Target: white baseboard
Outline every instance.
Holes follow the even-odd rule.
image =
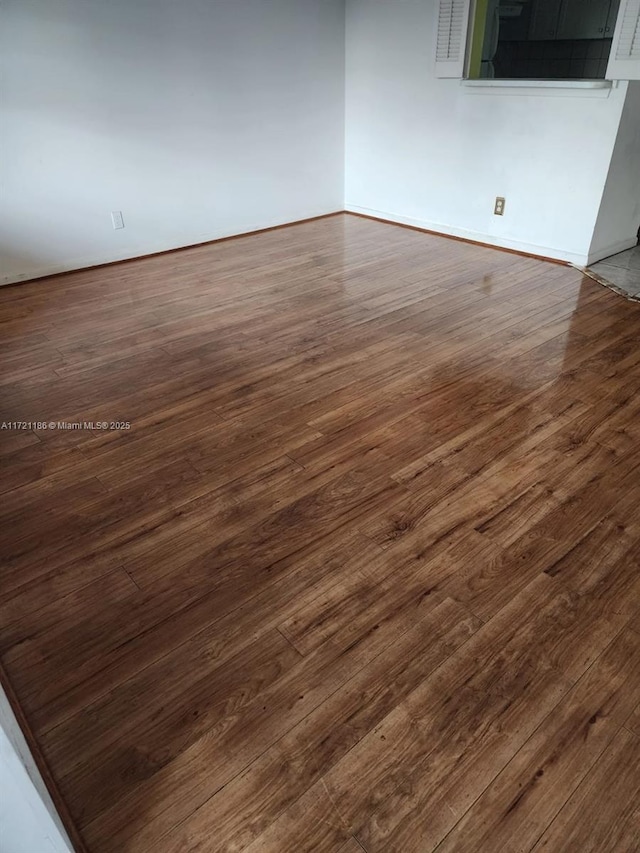
[[[375,218],[411,226],[422,230],[434,232],[446,236],[451,236],[498,248],[510,249],[532,255],[540,256],[578,266],[585,266],[589,257],[585,254],[578,254],[560,249],[523,242],[467,230],[462,228],[412,218],[350,204],[346,208],[347,212],[358,213]]]
[[[253,234],[258,232],[288,225],[293,225],[312,219],[335,215],[345,211],[339,210],[316,212],[293,220],[275,221],[265,224],[256,224],[249,228],[238,231],[228,231],[221,229],[212,233],[195,235],[184,235],[170,242],[148,244],[132,247],[105,255],[77,257],[61,263],[32,268],[24,272],[0,276],[0,286],[33,280],[63,273],[83,270],[108,264],[150,256],[160,253],[187,248],[233,237]]]
[[[637,237],[631,237],[627,239],[594,251],[590,251],[587,262],[584,266],[588,266],[606,258],[634,247],[637,245]]]

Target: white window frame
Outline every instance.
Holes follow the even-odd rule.
[[[438,0],[436,7],[435,30],[435,73],[437,77],[464,79],[467,72],[470,56],[470,44],[476,17],[476,0]],[[629,80],[640,80],[640,0],[622,0],[619,8],[606,75],[606,81]],[[572,80],[566,81],[566,85],[581,84],[589,81]],[[495,80],[495,84],[510,82]],[[528,79],[521,83],[531,83]],[[547,81],[537,81],[542,85]],[[548,81],[555,83],[564,81]]]

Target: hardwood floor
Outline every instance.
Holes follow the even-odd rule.
[[[640,845],[640,309],[573,269],[350,216],[340,215],[271,232],[0,290],[1,422],[94,423],[94,428],[0,429],[2,469],[0,647],[2,666],[90,853],[393,853],[529,851],[634,853]],[[97,423],[129,422],[131,428],[99,429]]]

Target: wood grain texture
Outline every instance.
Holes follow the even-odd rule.
[[[617,734],[598,762],[536,845],[534,850],[564,853],[578,849],[594,853],[613,853],[637,850],[640,837],[640,777],[638,770],[640,759],[640,739],[622,728]],[[585,819],[585,815],[596,815],[593,819]]]
[[[640,308],[566,267],[349,215],[340,215],[248,237],[0,290],[1,421],[28,425],[0,430],[4,498],[0,510],[0,653],[3,669],[54,784],[90,853],[412,853],[472,851],[632,851],[640,848],[640,521]],[[128,429],[100,429],[101,422],[129,422]],[[82,429],[49,429],[56,422],[81,423]]]

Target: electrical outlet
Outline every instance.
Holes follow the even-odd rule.
[[[124,223],[123,218],[122,211],[111,211],[111,217],[114,230],[123,229],[124,227]]]
[[[496,197],[494,209],[494,214],[500,216],[504,215],[505,203],[505,197]]]

